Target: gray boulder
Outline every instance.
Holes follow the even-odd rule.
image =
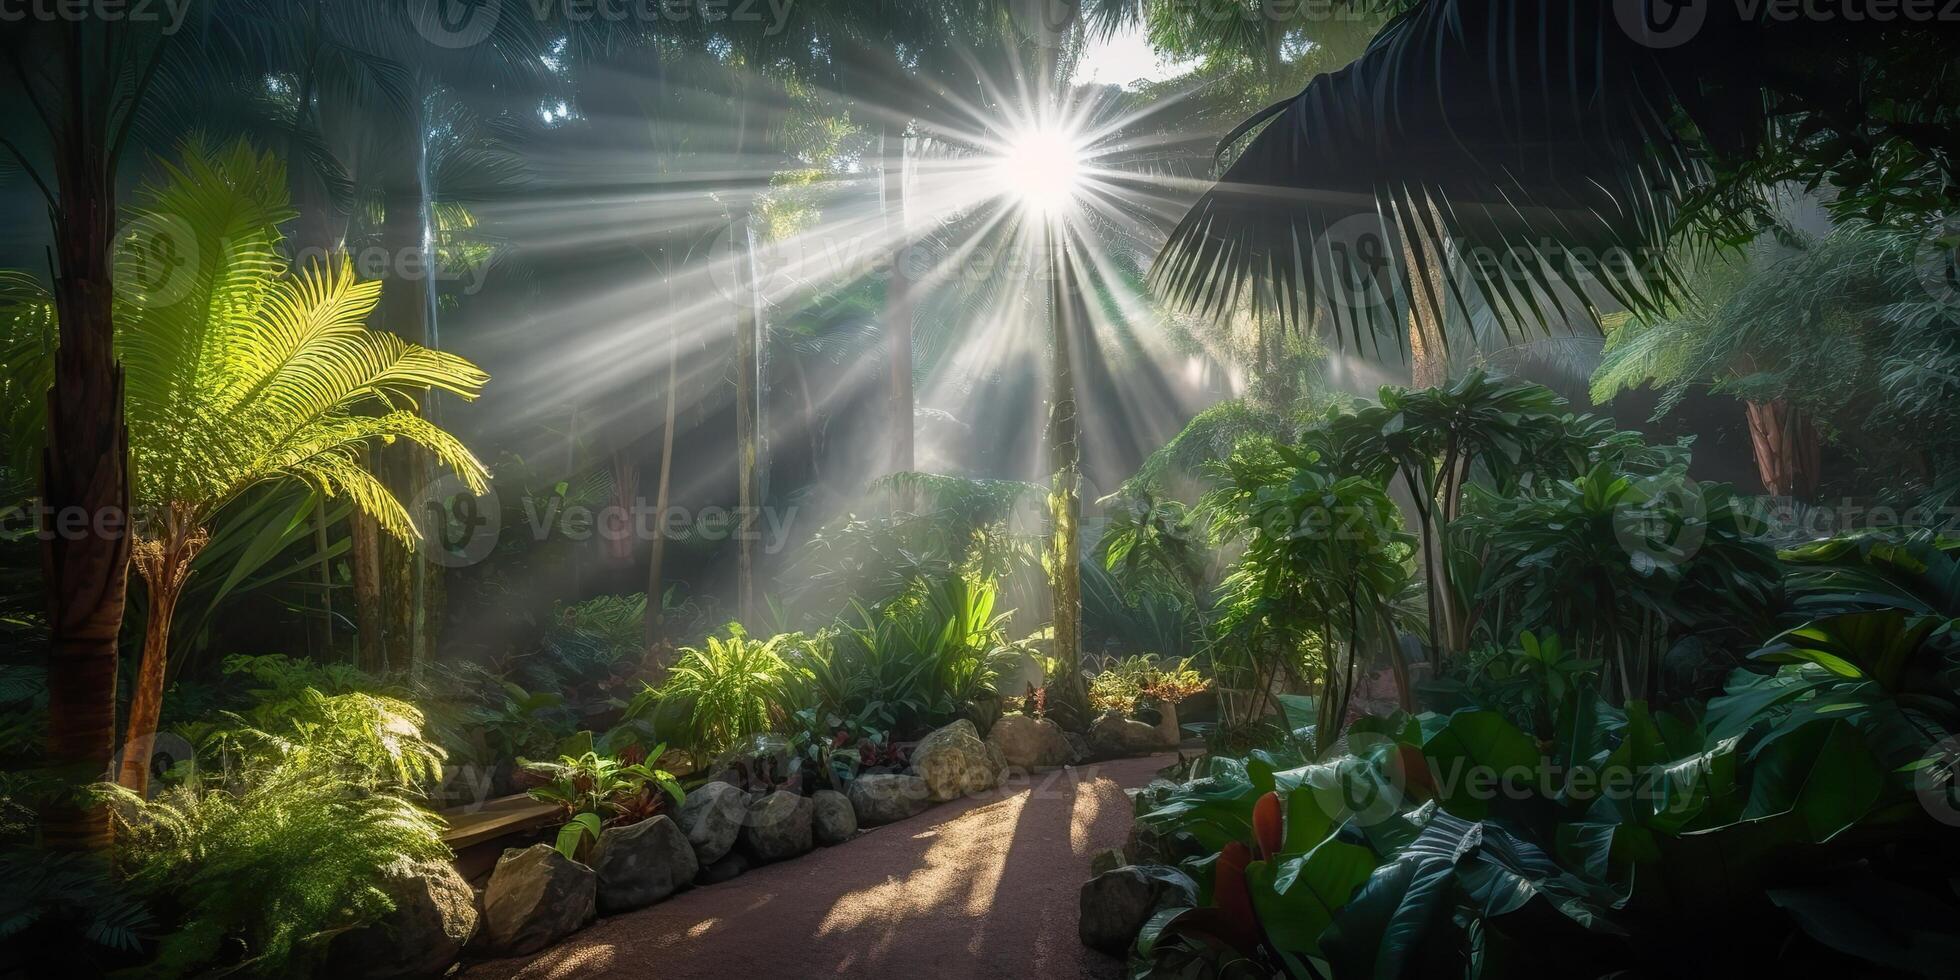
[[[1121,849],[1110,848],[1099,851],[1092,855],[1089,874],[1093,877],[1126,865],[1128,861],[1124,853]]]
[[[871,774],[859,776],[850,783],[847,794],[860,826],[872,826],[898,821],[922,812],[930,804],[930,792],[925,780],[919,776],[904,774]]]
[[[1136,720],[1126,718],[1115,712],[1109,712],[1096,719],[1088,733],[1091,753],[1103,757],[1123,757],[1148,754],[1160,750],[1164,747],[1161,735],[1156,727]]]
[[[523,955],[545,948],[579,930],[596,917],[597,876],[591,868],[568,859],[549,844],[537,844],[528,848],[505,850],[494,869],[482,900],[485,945],[491,952],[502,955]]]
[[[972,722],[962,719],[931,733],[918,743],[911,755],[913,771],[926,781],[932,801],[942,802],[991,789],[999,785],[1005,766],[1000,751],[982,740]]]
[[[1083,885],[1079,894],[1079,938],[1084,945],[1115,956],[1125,956],[1142,928],[1157,911],[1182,904],[1196,904],[1196,885],[1188,877],[1170,866],[1123,866],[1098,874]]]
[[[628,826],[604,829],[594,850],[591,863],[597,877],[597,908],[600,913],[611,914],[641,908],[662,900],[691,885],[700,867],[695,852],[682,829],[667,816],[659,815]]]
[[[451,864],[440,862],[401,862],[386,869],[384,888],[395,908],[374,922],[336,937],[329,950],[329,973],[334,976],[375,980],[408,980],[441,976],[458,958],[479,924],[474,891]]]
[[[829,790],[818,790],[811,798],[813,809],[812,829],[815,842],[822,846],[832,846],[843,842],[853,836],[857,830],[856,814],[849,800],[844,794]]]
[[[732,879],[746,872],[750,866],[750,860],[744,852],[735,849],[711,865],[703,866],[697,876],[697,883],[703,885],[718,884]]]
[[[742,789],[725,782],[708,782],[688,793],[678,814],[678,821],[694,850],[699,864],[707,866],[722,858],[734,847],[747,816],[749,797]]]
[[[765,796],[751,805],[748,812],[748,824],[742,829],[741,840],[748,854],[760,863],[784,860],[805,854],[813,848],[813,803],[809,798],[787,791],[778,791]]]
[[[1060,727],[1050,720],[1016,714],[1001,717],[987,734],[986,742],[997,750],[1007,766],[1032,771],[1062,766],[1069,761],[1069,746]]]

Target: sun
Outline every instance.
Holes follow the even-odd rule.
[[[1018,202],[1031,213],[1052,217],[1062,213],[1074,202],[1081,188],[1085,153],[1082,139],[1064,128],[1041,126],[1017,131],[1005,142],[1003,152],[994,164],[992,176],[998,194]]]

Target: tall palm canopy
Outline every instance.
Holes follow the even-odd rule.
[[[1783,181],[1836,183],[1844,209],[1933,211],[1943,203],[1903,192],[1904,179],[1937,170],[1953,188],[1955,132],[1936,107],[1953,82],[1939,67],[1951,55],[1951,25],[1777,19],[1724,4],[1694,5],[1677,20],[1659,0],[1546,4],[1521,0],[1422,0],[1388,23],[1360,59],[1247,120],[1219,144],[1222,155],[1253,134],[1219,180],[1182,218],[1159,255],[1152,275],[1174,302],[1215,315],[1248,297],[1364,349],[1403,343],[1403,312],[1411,301],[1434,311],[1488,304],[1508,326],[1545,321],[1606,301],[1637,311],[1656,311],[1683,286],[1664,248],[1678,234],[1700,244],[1735,244],[1753,234],[1763,191]]]

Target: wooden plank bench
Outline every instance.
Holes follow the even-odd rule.
[[[472,878],[493,866],[503,847],[494,845],[518,843],[562,822],[562,808],[555,804],[539,802],[526,794],[517,794],[488,801],[482,804],[451,808],[439,812],[448,825],[442,840],[456,853],[458,866],[466,878]]]

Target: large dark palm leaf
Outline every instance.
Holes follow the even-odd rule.
[[[1749,21],[1730,4],[1705,4],[1705,21],[1689,36],[1637,35],[1643,0],[1427,0],[1389,23],[1354,65],[1314,79],[1299,96],[1265,110],[1227,136],[1223,150],[1258,129],[1239,157],[1175,228],[1152,271],[1155,280],[1179,305],[1217,314],[1246,297],[1276,305],[1293,323],[1320,325],[1357,346],[1402,345],[1407,304],[1465,309],[1477,293],[1508,328],[1562,318],[1575,303],[1591,315],[1597,301],[1650,312],[1681,292],[1681,277],[1664,255],[1670,237],[1686,228],[1700,243],[1745,238],[1747,177],[1822,179],[1824,170],[1770,173],[1768,147],[1861,131],[1864,121],[1820,125],[1819,119],[1856,104],[1845,102],[1887,44],[1928,44],[1934,27],[1881,28],[1796,21]],[[1449,276],[1431,268],[1448,255]]]

